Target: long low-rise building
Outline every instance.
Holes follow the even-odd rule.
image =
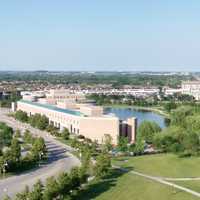
[[[80,109],[78,110],[58,107],[54,105],[27,100],[23,100],[18,101],[16,107],[17,110],[21,110],[25,112],[30,116],[38,113],[44,115],[48,118],[50,123],[57,127],[61,129],[66,128],[73,134],[78,135],[82,135],[93,140],[97,140],[101,144],[106,135],[111,135],[113,144],[117,144],[118,138],[120,136],[124,136],[129,138],[129,142],[135,142],[137,119],[135,118],[130,118],[125,121],[120,120],[118,117],[109,115],[104,115],[101,109],[94,106],[95,107],[85,105],[81,108],[79,104]]]

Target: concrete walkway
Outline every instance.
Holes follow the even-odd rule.
[[[163,177],[162,179],[168,181],[199,181],[200,179],[200,177],[194,177],[180,178],[169,178],[165,177],[167,178]]]

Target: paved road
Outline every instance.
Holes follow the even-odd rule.
[[[24,129],[29,129],[34,135],[41,136],[45,139],[45,143],[46,143],[49,155],[48,162],[47,164],[43,165],[36,169],[24,173],[19,175],[13,176],[0,180],[0,199],[4,199],[2,198],[7,194],[10,196],[14,196],[17,192],[22,191],[26,185],[31,186],[39,179],[43,181],[47,178],[51,176],[54,176],[63,171],[67,171],[69,170],[74,166],[80,165],[80,161],[74,156],[69,152],[73,149],[68,146],[58,141],[53,137],[47,133],[48,132],[38,130],[32,127],[27,124],[24,124],[15,120],[14,119],[7,116],[8,111],[0,108],[0,121],[3,122],[7,123],[7,124],[15,129],[26,130]]]

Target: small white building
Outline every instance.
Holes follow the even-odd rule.
[[[164,88],[164,93],[167,97],[169,95],[173,95],[177,93],[183,94],[182,93],[182,88]]]

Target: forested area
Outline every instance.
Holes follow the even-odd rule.
[[[94,73],[82,73],[78,72],[70,73],[60,73],[30,72],[15,72],[11,73],[7,72],[0,72],[0,81],[11,81],[9,82],[18,81],[24,81],[28,83],[39,82],[44,83],[46,82],[56,84],[84,84],[88,85],[99,84],[110,84],[116,88],[120,87],[124,85],[128,85],[157,86],[166,86],[175,87],[180,84],[182,80],[191,80],[194,78],[190,75],[155,75],[136,73]]]

